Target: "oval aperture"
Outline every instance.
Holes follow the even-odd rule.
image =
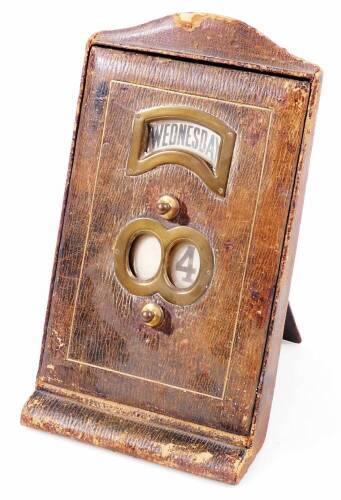
[[[129,253],[129,263],[132,274],[140,281],[148,281],[155,277],[161,265],[161,258],[162,252],[160,243],[157,237],[151,234],[146,233],[141,235],[140,235],[134,240]]]
[[[168,260],[168,268],[167,270],[169,279],[176,288],[183,290],[192,287],[196,281],[200,271],[200,258],[198,250],[196,246],[189,242],[182,242],[176,243],[170,252]]]

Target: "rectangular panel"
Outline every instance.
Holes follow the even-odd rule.
[[[111,80],[96,182],[88,236],[74,314],[69,358],[170,386],[221,398],[223,395],[234,327],[238,319],[240,294],[245,272],[247,248],[251,237],[252,220],[257,209],[256,201],[261,187],[261,176],[266,152],[271,113],[267,108],[257,108],[165,90]],[[141,325],[139,309],[145,300],[133,297],[120,284],[115,277],[113,266],[114,258],[113,250],[117,234],[130,221],[136,218],[156,215],[154,206],[162,193],[171,193],[186,204],[194,201],[188,224],[207,236],[215,257],[215,266],[212,281],[207,292],[193,305],[186,307],[163,304],[172,317],[163,336]],[[142,110],[162,105],[162,103],[192,107],[204,110],[222,119],[238,132],[235,156],[243,159],[243,165],[235,161],[230,172],[234,187],[223,201],[218,202],[219,219],[213,231],[209,232],[212,204],[206,202],[209,191],[197,176],[180,165],[166,165],[137,177],[127,176],[126,157],[130,150],[132,124],[135,114]],[[149,343],[142,340],[144,336],[158,338],[158,349],[151,349]],[[125,214],[110,210],[105,214],[106,207],[118,205],[125,207]],[[244,213],[237,210],[246,194],[249,205]],[[257,130],[258,135],[252,150],[246,146]],[[204,328],[194,328],[199,318],[205,318]],[[234,242],[233,252],[229,247],[229,240]],[[221,351],[219,358],[211,353]],[[100,221],[100,227],[95,227],[96,221]],[[212,337],[206,333],[216,331]]]

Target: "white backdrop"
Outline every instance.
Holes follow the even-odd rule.
[[[336,1],[287,0],[283,2],[249,1],[222,2],[218,0],[168,1],[131,1],[17,1],[1,3],[0,17],[1,51],[1,197],[1,345],[0,477],[0,495],[2,499],[109,498],[169,499],[178,498],[249,498],[254,495],[264,498],[313,497],[336,498],[340,492],[339,476],[341,435],[340,430],[340,310],[340,180],[340,27]],[[127,27],[169,14],[183,11],[206,11],[237,18],[247,22],[293,53],[321,66],[325,72],[297,256],[291,292],[291,300],[303,337],[301,346],[283,343],[271,418],[266,443],[240,485],[233,487],[20,426],[19,417],[22,405],[33,390],[40,349],[44,318],[60,214],[85,44],[89,35],[100,30]]]

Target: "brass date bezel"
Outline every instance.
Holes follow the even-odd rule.
[[[158,293],[170,303],[178,305],[189,305],[196,301],[207,289],[213,274],[214,260],[211,248],[206,238],[198,231],[189,227],[177,226],[168,229],[159,222],[149,218],[141,218],[129,222],[120,232],[114,246],[114,264],[116,276],[120,283],[131,293],[138,296],[148,296]],[[190,287],[183,289],[178,288],[171,282],[168,271],[170,252],[174,246],[182,242],[187,242],[192,244],[197,248],[200,259],[200,269],[196,280]],[[161,248],[161,257],[159,269],[153,278],[145,281],[139,280],[133,273],[130,266],[130,252],[133,242],[143,234],[151,234],[159,240]]]
[[[228,177],[233,154],[236,137],[235,131],[222,121],[209,113],[189,107],[183,106],[162,106],[143,110],[136,114],[133,126],[131,151],[128,162],[128,174],[133,176],[142,174],[164,164],[175,164],[180,165],[197,174],[212,191],[221,196],[225,196]],[[174,148],[148,154],[145,153],[146,146],[148,135],[148,124],[154,120],[164,120],[178,119],[193,122],[207,127],[219,135],[221,139],[221,143],[218,161],[214,172],[204,160],[195,154]]]

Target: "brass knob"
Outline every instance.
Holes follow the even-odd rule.
[[[178,214],[180,209],[180,205],[178,200],[174,197],[169,195],[162,195],[158,200],[156,205],[157,211],[161,217],[162,217],[167,220],[170,220],[175,218]]]
[[[164,314],[162,308],[156,304],[152,303],[148,303],[143,307],[141,311],[141,315],[143,322],[147,325],[151,327],[156,327],[162,323],[164,316]]]

